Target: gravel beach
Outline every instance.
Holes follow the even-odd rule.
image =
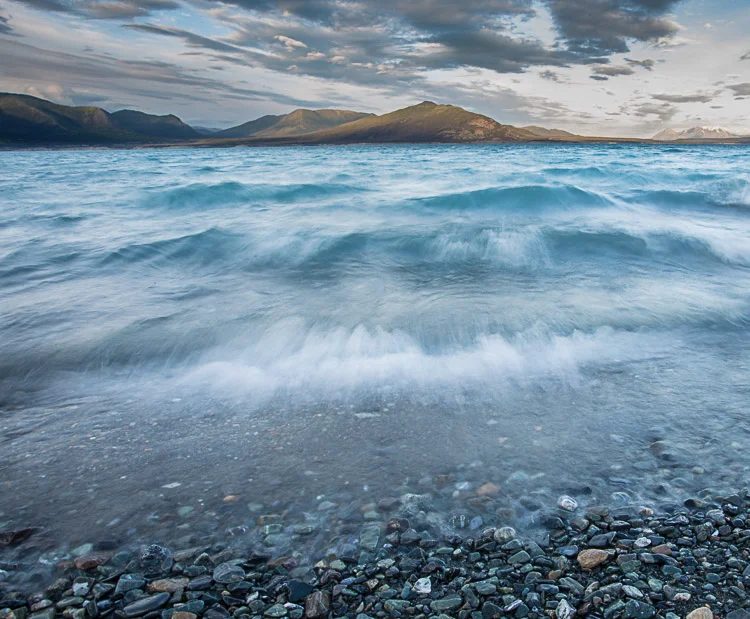
[[[167,547],[156,544],[123,550],[103,542],[79,548],[41,571],[40,564],[25,561],[25,545],[33,544],[36,530],[5,532],[0,539],[7,557],[16,556],[17,562],[0,562],[0,619],[93,619],[100,617],[164,619],[308,617],[455,617],[476,619],[592,616],[605,619],[750,618],[750,600],[745,586],[750,583],[750,504],[746,491],[729,494],[703,494],[669,513],[654,514],[650,508],[590,506],[580,509],[574,497],[560,496],[556,508],[544,514],[544,529],[527,538],[509,526],[435,534],[422,526],[430,496],[411,494],[378,503],[378,520],[364,523],[353,543],[339,546],[340,554],[315,557],[291,550],[282,557],[257,548],[241,548],[215,535],[211,539],[187,538],[188,547]],[[256,526],[267,535],[279,535],[283,515],[260,515]],[[497,489],[487,486],[476,491],[481,498]],[[297,539],[303,540],[306,532],[297,526]]]

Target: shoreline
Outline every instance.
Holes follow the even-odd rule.
[[[424,617],[441,616],[477,619],[592,616],[607,619],[710,618],[748,619],[750,572],[750,505],[746,490],[691,499],[673,513],[654,514],[651,509],[593,506],[580,509],[572,497],[559,497],[557,510],[545,519],[545,533],[534,539],[520,537],[513,527],[504,526],[435,534],[418,526],[421,495],[403,495],[396,506],[379,506],[379,521],[365,522],[351,544],[340,546],[338,553],[307,559],[293,549],[281,557],[268,550],[249,550],[230,545],[228,533],[205,542],[189,538],[169,548],[154,544],[121,551],[107,544],[87,545],[61,557],[54,567],[55,580],[45,588],[37,566],[0,561],[0,618],[5,619],[94,619],[98,617],[183,619],[245,617]],[[6,534],[2,541],[20,557],[36,532],[20,532],[16,541]],[[270,536],[281,530],[281,515],[263,515],[257,521]]]
[[[399,146],[403,147],[416,146],[464,146],[468,147],[485,146],[569,146],[574,145],[613,146],[617,145],[660,146],[750,146],[750,138],[741,138],[734,140],[688,140],[669,142],[635,138],[591,138],[580,140],[548,140],[453,142],[445,141],[423,142],[309,142],[289,140],[231,140],[212,142],[176,142],[154,143],[141,142],[127,143],[32,143],[20,144],[0,143],[0,152],[47,151],[104,150],[200,149],[259,148],[284,147],[324,147]]]

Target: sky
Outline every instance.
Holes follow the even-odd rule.
[[[750,134],[750,0],[223,0],[0,0],[0,91],[24,93],[70,105],[95,105],[111,111],[129,107],[157,114],[173,113],[196,126],[225,128],[268,114],[283,114],[298,108],[341,108],[381,114],[426,100],[458,105],[508,124],[560,128],[585,135],[650,136],[667,127],[717,126]]]

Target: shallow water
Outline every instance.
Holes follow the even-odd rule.
[[[404,492],[430,492],[449,526],[460,516],[533,525],[561,491],[581,501],[668,506],[711,486],[739,487],[746,481],[749,449],[750,151],[741,147],[536,145],[532,146],[416,146],[186,150],[0,152],[0,446],[0,528],[42,525],[52,543],[65,546],[107,538],[166,541],[190,531],[220,530],[252,523],[260,512],[289,510],[288,523],[319,520],[332,502],[339,517],[357,522],[366,503]],[[491,504],[476,504],[474,488],[490,480],[502,489]],[[225,495],[239,495],[237,503],[223,504]]]

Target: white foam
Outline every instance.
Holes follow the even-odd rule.
[[[567,336],[553,335],[542,329],[533,329],[510,339],[495,335],[484,335],[469,344],[432,353],[407,333],[360,326],[350,330],[342,328],[329,330],[305,329],[299,321],[286,321],[279,324],[241,354],[222,357],[221,351],[215,351],[212,359],[198,366],[186,376],[186,382],[220,390],[249,392],[263,398],[285,391],[301,391],[308,394],[351,392],[385,387],[423,390],[470,387],[501,389],[512,383],[526,384],[552,380],[569,385],[576,385],[581,378],[580,369],[590,364],[606,364],[651,358],[665,350],[667,341],[665,337],[603,328],[591,333],[575,332]]]
[[[435,260],[446,262],[465,260],[476,260],[513,267],[521,267],[550,263],[548,252],[541,234],[537,228],[529,228],[520,230],[500,230],[486,229],[470,239],[452,234],[444,234],[439,236],[432,242],[431,247]]]

